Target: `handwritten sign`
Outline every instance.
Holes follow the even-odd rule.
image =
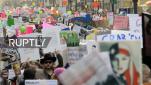
[[[143,45],[142,38],[143,40],[142,34],[128,31],[121,31],[117,30],[119,31],[115,30],[111,32],[111,34],[98,35],[97,37],[97,41],[128,41],[126,40],[130,41],[133,40],[131,41],[136,40],[140,41],[142,46],[140,47],[143,47]]]
[[[129,17],[129,27],[130,31],[137,32],[137,33],[141,33],[142,35],[142,18],[137,14],[130,14],[126,15]]]
[[[25,85],[58,85],[58,84],[57,80],[25,80]]]
[[[112,12],[108,12],[107,15],[107,19],[109,23],[109,25],[113,25],[114,13]]]
[[[37,48],[18,48],[18,50],[20,54],[21,63],[22,62],[26,62],[34,60],[39,60],[40,58],[39,49]],[[37,37],[38,35],[38,33],[31,33],[33,34],[29,34],[21,36],[19,37]]]
[[[113,29],[117,30],[121,30],[119,29],[124,30],[128,30],[129,23],[129,19],[128,16],[115,16],[114,19]]]
[[[15,74],[13,69],[10,69],[8,72],[8,79],[11,79],[15,77]],[[24,70],[21,70],[21,74],[23,75]]]
[[[56,50],[60,50],[60,40],[59,31],[56,29],[42,29],[42,37],[51,37],[51,40],[46,48],[44,48],[44,53],[52,52]]]
[[[142,35],[139,33],[134,33],[128,32],[130,33],[120,33],[116,34],[118,33],[113,34],[115,33],[110,34],[98,35],[97,38],[98,41],[118,41],[131,40],[142,40]]]

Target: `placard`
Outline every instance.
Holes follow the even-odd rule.
[[[107,19],[109,23],[110,26],[114,25],[113,24],[114,17],[114,13],[112,12],[108,12],[107,15]]]
[[[42,49],[44,50],[43,51],[44,53],[53,52],[56,50],[60,50],[61,46],[60,41],[59,31],[56,29],[42,29],[42,37],[51,37],[51,39],[47,47]]]
[[[138,33],[136,33],[128,31],[112,31],[111,34],[98,35],[97,37],[97,41],[119,41],[132,40],[138,40],[142,41],[142,34]]]
[[[18,52],[20,53],[20,58],[22,63],[25,62],[33,61],[38,60],[40,60],[39,48],[18,48]],[[29,34],[21,36],[19,37],[24,37],[28,38],[29,37],[30,38],[31,36],[31,38],[39,36],[38,35],[38,33],[31,33],[33,34]]]
[[[107,42],[100,42],[99,44],[100,52],[105,52],[109,55],[110,61],[110,63],[112,67],[113,72],[114,72],[116,77],[120,83],[121,84],[117,84],[114,80],[113,82],[110,78],[107,78],[106,82],[102,85],[141,85],[142,83],[142,63],[141,46],[140,48],[141,44],[139,41],[126,41],[118,42],[111,41]]]
[[[13,69],[9,69],[8,72],[8,79],[11,79],[15,77],[15,74]],[[23,75],[24,70],[21,70],[21,74]]]
[[[57,80],[25,80],[25,85],[58,85],[58,84]]]
[[[64,84],[62,85],[98,85],[96,84],[100,85],[104,85],[101,83],[106,79],[108,75],[112,74],[111,65],[108,69],[108,65],[110,65],[108,56],[101,56],[98,52],[93,50],[94,51],[87,55],[86,55],[80,60],[76,63],[72,65],[71,66],[71,67],[66,70],[59,76],[59,80]],[[103,58],[104,57],[106,58]],[[115,80],[116,82],[116,79]]]
[[[142,34],[142,18],[137,14],[127,14],[127,15],[129,18],[129,27],[130,31]]]
[[[115,16],[114,19],[113,29],[116,30],[130,30],[128,28],[129,24],[129,20],[128,16]]]
[[[23,29],[20,27],[16,29],[16,36],[19,36],[29,34],[33,33],[33,31],[35,28],[35,26],[28,25],[24,27],[26,28],[24,29]],[[21,30],[26,30],[23,32],[21,32]]]

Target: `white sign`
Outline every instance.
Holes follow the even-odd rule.
[[[119,31],[115,30],[110,32],[112,33],[110,34],[98,35],[97,37],[97,41],[121,41],[134,40],[139,40],[142,44],[141,48],[142,46],[143,48],[143,41],[142,40],[143,38],[141,33],[137,33],[128,31]]]
[[[130,31],[138,33],[141,33],[142,35],[142,18],[137,14],[129,14],[127,15],[129,18],[129,27]]]
[[[21,63],[30,61],[35,60],[39,60],[40,58],[39,49],[37,48],[18,48],[18,50],[20,54],[21,62],[23,62]],[[35,37],[39,34],[37,33],[31,33],[33,34],[28,34],[20,37]]]
[[[18,50],[20,54],[21,62],[23,62],[21,63],[35,60],[39,60],[40,58],[39,49],[37,48],[19,48]]]
[[[60,40],[59,31],[56,29],[43,29],[42,32],[42,37],[51,37],[51,39],[47,47],[43,49],[43,51],[44,53],[53,52],[56,50],[60,50],[61,48]]]
[[[11,79],[15,77],[15,74],[13,69],[10,69],[8,73],[8,79]],[[23,75],[24,71],[25,70],[21,70],[21,75]]]
[[[115,31],[118,33],[116,33],[112,31],[112,33],[110,34],[98,35],[97,37],[97,41],[118,41],[131,40],[142,40],[142,35],[139,33],[130,32],[126,31]]]
[[[25,80],[25,85],[58,85],[57,80]]]

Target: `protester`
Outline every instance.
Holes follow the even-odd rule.
[[[38,69],[36,73],[36,78],[42,78],[43,76],[43,79],[52,79],[52,77],[54,70],[54,66],[56,59],[55,57],[47,53],[48,54],[45,54],[43,59],[40,60],[41,65],[42,63],[43,70]]]
[[[9,85],[8,74],[8,70],[7,69],[3,69],[1,72],[1,74],[0,79],[1,77],[0,85]]]

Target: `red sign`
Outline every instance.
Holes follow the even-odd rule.
[[[129,28],[129,20],[128,16],[115,16],[114,18],[114,22],[113,29],[118,30],[128,30]]]

